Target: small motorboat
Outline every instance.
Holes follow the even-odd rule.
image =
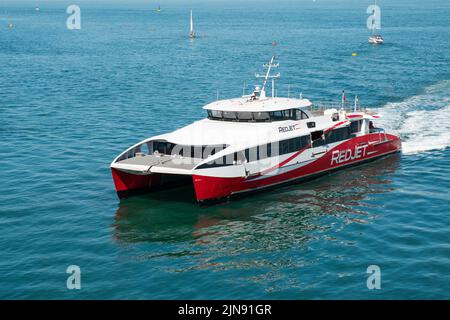
[[[383,44],[384,42],[384,40],[382,36],[380,35],[371,35],[368,40],[369,43],[372,44]]]

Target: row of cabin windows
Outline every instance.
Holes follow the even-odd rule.
[[[198,167],[198,169],[210,168],[233,165],[232,164],[256,161],[274,156],[278,154],[281,155],[294,152],[306,147],[309,147],[310,141],[310,136],[303,136],[281,141],[278,143],[270,143],[246,149],[242,151],[227,155],[204,164]]]
[[[323,146],[323,145],[345,140],[349,139],[351,134],[361,130],[362,121],[352,122],[351,126],[332,130],[326,134],[324,141],[323,138],[323,131],[316,131],[307,136],[298,137],[280,141],[278,145],[274,144],[268,144],[263,146],[259,146],[244,150],[245,159],[249,159],[252,161],[263,159],[272,156],[272,149],[281,155],[294,152],[306,147],[310,143],[311,139],[313,147]],[[221,151],[227,147],[227,145],[201,146],[184,146],[162,141],[153,141],[153,151],[156,151],[161,154],[172,155],[174,154],[186,157],[190,157],[204,159]],[[233,159],[236,161],[239,159]]]
[[[208,118],[212,120],[230,121],[245,122],[267,122],[289,120],[299,120],[308,119],[308,115],[304,111],[300,109],[289,109],[285,110],[276,111],[268,112],[246,112],[242,111],[236,112],[225,111],[211,110],[207,110]]]
[[[278,154],[282,155],[295,152],[305,148],[310,148],[312,143],[313,147],[321,146],[349,139],[351,134],[349,126],[330,131],[325,136],[325,141],[323,138],[324,134],[323,131],[318,131],[311,133],[311,135],[304,136],[283,140],[278,143],[270,143],[252,148],[248,148],[241,152],[237,152],[223,157],[199,166],[198,169],[217,167],[229,165],[236,163],[250,162],[264,159]]]
[[[200,166],[199,169],[230,165],[241,162],[248,162],[260,160],[277,155],[282,155],[295,152],[305,148],[313,147],[317,147],[349,139],[353,133],[359,132],[362,127],[362,119],[351,123],[350,127],[346,127],[332,130],[325,134],[322,130],[313,132],[309,135],[283,140],[278,143],[268,143],[268,144],[246,149],[240,152],[236,152]],[[183,146],[174,144],[169,142],[159,141],[153,141],[153,151],[163,154],[170,155],[175,154],[187,157],[205,159],[212,155],[221,151],[227,147],[227,145],[206,146]]]

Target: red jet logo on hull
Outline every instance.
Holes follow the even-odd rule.
[[[366,156],[366,153],[367,145],[364,146],[357,146],[356,145],[354,149],[340,150],[336,150],[332,152],[331,165],[335,164],[339,164],[364,157]]]

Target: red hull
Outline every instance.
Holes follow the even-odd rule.
[[[387,135],[388,139],[385,143],[371,144],[364,148],[364,144],[379,140],[379,134],[371,134],[365,136],[354,138],[341,144],[335,148],[329,151],[323,156],[315,161],[304,166],[293,170],[276,175],[272,175],[257,180],[250,177],[240,177],[228,178],[194,175],[193,180],[198,201],[203,201],[223,198],[237,193],[253,191],[298,179],[304,178],[350,165],[387,155],[401,150],[401,143],[398,137],[391,135]],[[359,151],[358,155],[355,148],[360,148],[365,152]],[[354,150],[354,153],[349,153],[348,150]]]
[[[160,185],[160,175],[139,175],[128,173],[112,168],[112,174],[116,190],[120,198],[121,197],[125,196],[129,193],[149,190]]]

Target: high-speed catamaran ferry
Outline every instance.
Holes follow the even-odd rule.
[[[275,80],[280,74],[270,74],[277,66],[273,56],[269,63],[263,66],[267,69],[264,74],[255,76],[263,78],[262,86],[256,86],[252,94],[232,99],[216,101],[204,106],[207,117],[175,131],[145,139],[120,154],[111,164],[112,174],[117,192],[120,198],[136,193],[149,192],[187,184],[193,185],[198,203],[226,200],[233,196],[266,189],[289,183],[304,181],[335,170],[358,164],[401,151],[400,137],[373,125],[380,116],[357,106],[356,97],[354,106],[347,108],[344,92],[340,106],[333,108],[316,108],[308,99],[275,97]],[[272,96],[266,96],[266,84],[271,79]]]

